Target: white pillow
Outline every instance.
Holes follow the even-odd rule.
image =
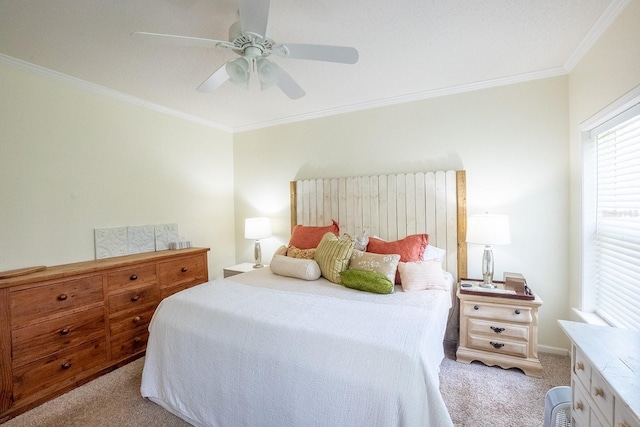
[[[446,255],[446,250],[442,249],[429,244],[425,249],[423,255],[423,259],[427,261],[432,260],[438,260],[443,265]]]
[[[431,261],[401,262],[398,265],[398,270],[400,275],[403,291],[407,292],[431,289],[448,290],[441,264],[436,260],[429,260]]]
[[[315,280],[319,278],[321,274],[320,268],[318,264],[315,260],[288,257],[284,255],[275,254],[272,259],[271,263],[269,267],[273,273],[278,275],[297,278],[305,280]]]

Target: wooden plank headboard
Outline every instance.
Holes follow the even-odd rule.
[[[454,275],[454,280],[467,276],[466,231],[466,171],[437,171],[433,172],[339,178],[326,178],[292,181],[290,185],[291,197],[291,226],[298,224],[313,226],[329,225],[333,219],[339,222],[341,234],[357,235],[365,231],[371,236],[376,236],[388,240],[397,240],[412,234],[427,233],[431,244],[447,251],[445,268]]]

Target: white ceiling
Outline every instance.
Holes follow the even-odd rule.
[[[272,56],[306,91],[306,97],[291,101],[276,86],[264,91],[252,87],[247,91],[228,82],[214,93],[201,93],[195,88],[221,65],[237,55],[227,49],[211,49],[157,44],[129,37],[135,30],[228,40],[228,27],[237,19],[237,3],[230,0],[0,0],[0,61],[75,82],[107,94],[170,112],[230,131],[239,131],[309,118],[567,73],[630,0],[349,0],[271,0],[269,28],[271,38],[280,43],[308,43],[352,46],[358,49],[360,57],[356,65],[297,60]]]

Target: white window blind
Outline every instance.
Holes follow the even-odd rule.
[[[593,243],[594,252],[595,312],[613,326],[640,331],[640,103],[624,113],[612,119],[590,132],[596,144],[597,167],[596,188],[596,230]]]

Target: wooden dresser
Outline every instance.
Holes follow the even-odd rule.
[[[464,294],[458,290],[457,296],[460,300],[460,327],[459,346],[456,353],[457,362],[469,363],[476,359],[490,366],[496,365],[505,368],[519,368],[527,375],[540,378],[542,374],[542,366],[538,358],[538,310],[543,302],[537,295],[534,300],[513,299],[501,297]]]
[[[38,272],[0,280],[0,423],[41,403],[142,356],[146,347],[149,322],[160,300],[174,293],[208,280],[207,254],[208,248],[192,248],[174,251],[161,251],[50,267]]]
[[[579,427],[595,426],[640,427],[640,332],[609,327],[592,325],[584,323],[559,320],[559,324],[572,342],[571,357],[572,363],[571,378],[572,400],[572,426]]]

